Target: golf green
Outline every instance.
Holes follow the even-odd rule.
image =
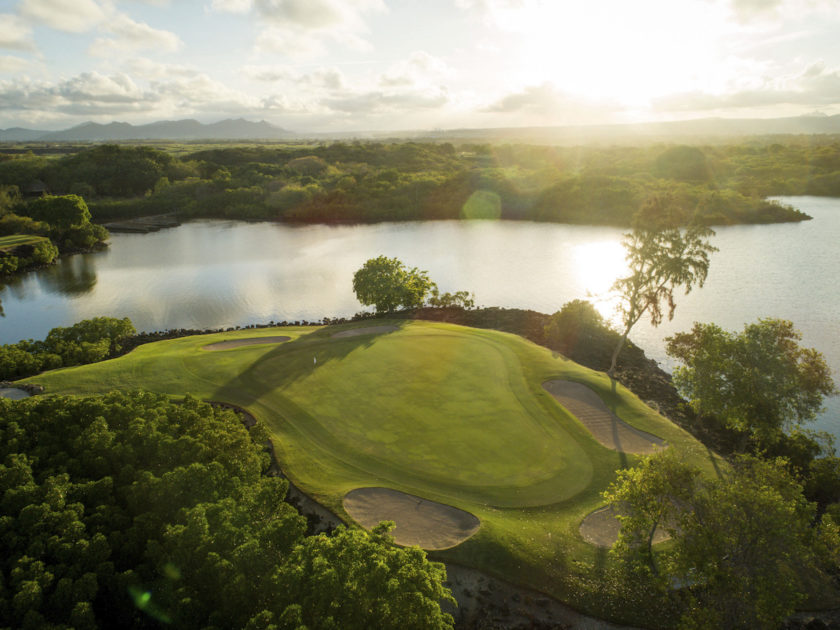
[[[684,459],[712,472],[716,458],[704,446],[609,378],[512,334],[423,321],[379,320],[376,327],[362,323],[333,327],[289,327],[220,333],[145,344],[119,359],[46,373],[34,379],[51,394],[82,394],[137,387],[180,397],[188,393],[203,399],[226,402],[246,409],[270,431],[282,470],[303,490],[350,522],[341,500],[357,488],[387,488],[470,512],[482,523],[471,539],[443,553],[446,557],[487,570],[508,572],[508,577],[565,596],[561,581],[551,588],[535,584],[540,575],[559,577],[568,574],[569,560],[591,562],[598,550],[583,539],[578,529],[584,516],[604,503],[600,493],[615,479],[616,470],[634,463],[638,456],[600,443],[585,425],[542,386],[549,381],[570,381],[587,387],[609,413],[632,429],[663,441]],[[355,329],[362,334],[340,334]]]

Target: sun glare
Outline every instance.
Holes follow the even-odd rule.
[[[726,77],[721,77],[719,54],[716,50],[717,39],[723,32],[724,16],[712,3],[651,1],[636,3],[616,2],[612,0],[595,0],[587,3],[541,3],[534,5],[518,5],[499,17],[504,28],[521,35],[519,51],[521,70],[518,80],[525,84],[538,84],[549,80],[562,92],[594,100],[644,106],[653,98],[668,93],[715,87]]]
[[[592,302],[595,307],[605,319],[610,320],[614,319],[616,302],[614,296],[610,295],[610,289],[615,280],[624,274],[627,270],[624,249],[619,241],[603,241],[589,243],[575,247],[573,254],[575,265],[575,273],[580,283],[586,290],[587,299]]]

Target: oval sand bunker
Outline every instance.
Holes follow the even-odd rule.
[[[661,438],[632,427],[612,413],[601,398],[587,386],[575,382],[562,380],[552,380],[543,383],[543,388],[583,424],[602,445],[613,450],[638,454],[649,454],[668,445]]]
[[[621,525],[611,506],[607,506],[595,510],[587,515],[582,521],[579,530],[582,537],[588,542],[599,547],[607,548],[612,546],[617,540]],[[662,529],[658,528],[654,533],[653,542],[655,544],[669,539],[671,537]]]
[[[292,338],[288,336],[268,336],[266,337],[255,337],[251,338],[227,340],[207,345],[202,347],[203,350],[213,351],[231,349],[246,346],[266,344],[273,344],[288,341]]]
[[[389,332],[393,332],[399,330],[399,327],[391,325],[382,325],[380,326],[375,326],[355,328],[341,331],[332,334],[331,338],[342,338],[358,336],[370,334],[379,334]]]
[[[396,526],[391,533],[396,543],[403,545],[416,545],[427,550],[441,550],[454,547],[470,537],[479,529],[480,523],[479,519],[470,513],[454,507],[428,500],[391,489],[378,487],[356,488],[343,497],[343,507],[352,518],[367,529],[371,529],[384,520],[394,521]]]

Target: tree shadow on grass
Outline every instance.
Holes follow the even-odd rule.
[[[372,327],[368,322],[361,326],[342,326],[322,328],[301,336],[292,341],[279,344],[276,348],[262,356],[238,375],[217,389],[214,394],[214,400],[235,401],[239,405],[245,407],[254,403],[270,392],[285,388],[298,381],[308,377],[317,370],[334,361],[343,359],[353,352],[370,347],[376,340],[398,331],[409,322],[403,321],[391,321],[381,325],[396,328],[352,336],[335,337],[335,334],[363,328],[368,329]]]

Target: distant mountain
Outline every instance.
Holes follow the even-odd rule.
[[[31,141],[47,133],[48,131],[27,129],[25,128],[15,127],[0,131],[0,142],[22,142]]]
[[[294,137],[293,133],[264,121],[252,122],[240,118],[223,120],[212,124],[204,124],[192,119],[172,121],[161,121],[137,126],[122,122],[114,122],[107,124],[87,122],[62,131],[44,131],[15,128],[0,131],[0,142],[88,142],[144,140],[276,140]]]
[[[205,141],[222,140],[281,140],[297,138],[338,139],[362,138],[377,139],[407,139],[527,142],[542,144],[563,144],[593,142],[618,143],[624,144],[641,142],[681,140],[710,141],[735,137],[785,135],[840,134],[840,115],[809,114],[804,116],[769,119],[735,119],[711,118],[680,121],[626,124],[503,128],[471,128],[428,131],[363,131],[298,134],[263,121],[255,122],[240,119],[227,119],[208,125],[193,119],[162,121],[137,126],[122,122],[104,124],[87,122],[63,131],[50,131],[15,128],[0,130],[0,142],[105,142],[137,140]]]

